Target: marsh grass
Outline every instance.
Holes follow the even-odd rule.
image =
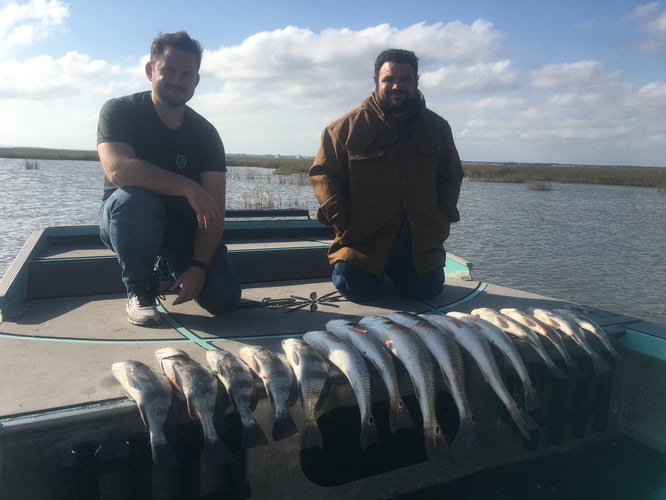
[[[655,188],[666,193],[666,167],[598,166],[548,164],[462,162],[466,177],[471,180],[481,181],[518,183],[531,182],[547,182],[620,185]],[[272,169],[279,175],[298,174],[302,176],[302,185],[308,185],[307,172],[313,161],[314,157],[266,155],[227,154],[227,164],[234,166],[248,166]],[[28,159],[84,160],[98,161],[97,151],[6,147],[0,149],[0,157]]]
[[[248,169],[242,168],[230,168],[227,173],[228,186],[234,190],[239,187],[240,198],[236,200],[243,209],[270,209],[297,208],[302,205],[302,200],[297,196],[289,193],[298,193],[303,190],[288,188],[291,187],[300,188],[309,184],[309,177],[304,173],[299,173],[287,175],[277,175],[273,169],[267,169],[263,172],[257,172],[257,169]]]
[[[551,183],[547,182],[539,181],[529,181],[527,184],[528,189],[536,191],[551,191],[552,187]]]
[[[666,188],[666,168],[646,167],[605,167],[583,166],[541,165],[517,164],[492,164],[464,163],[465,176],[472,180],[515,183],[530,182],[546,182],[621,185],[639,187]]]

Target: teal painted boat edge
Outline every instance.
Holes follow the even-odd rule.
[[[666,340],[656,336],[630,328],[626,328],[623,336],[618,339],[618,344],[629,350],[634,351],[661,361],[666,361]]]

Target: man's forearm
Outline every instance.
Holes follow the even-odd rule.
[[[187,197],[189,193],[195,186],[196,182],[188,178],[178,174],[170,172],[151,163],[146,161],[134,158],[121,160],[115,165],[111,181],[115,185],[119,187],[138,187],[152,191],[167,196],[180,196]]]
[[[222,238],[223,232],[223,225],[207,229],[197,229],[193,244],[193,253],[192,260],[201,262],[208,265],[210,264]]]

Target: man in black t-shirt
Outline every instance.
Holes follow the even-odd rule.
[[[128,291],[127,316],[131,323],[141,325],[158,322],[160,318],[156,302],[160,274],[156,262],[160,261],[175,280],[171,289],[179,291],[173,305],[194,299],[205,309],[214,314],[235,307],[240,300],[240,281],[232,266],[222,238],[224,222],[226,190],[226,170],[224,146],[214,126],[185,104],[192,98],[198,82],[202,51],[198,42],[183,31],[169,34],[160,34],[153,42],[149,61],[144,68],[151,83],[151,91],[109,100],[101,109],[98,125],[98,153],[106,176],[103,203],[100,213],[100,237],[116,253],[122,268],[122,279]]]

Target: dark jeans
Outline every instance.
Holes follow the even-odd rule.
[[[134,289],[157,286],[160,275],[155,265],[158,256],[162,257],[173,277],[177,276],[189,266],[192,259],[193,243],[196,226],[184,222],[167,220],[166,209],[161,197],[154,192],[138,188],[123,188],[115,191],[101,206],[99,219],[100,237],[104,244],[116,253],[122,269],[122,280],[129,293]],[[212,258],[201,293],[196,300],[200,306],[213,313],[233,308],[239,303],[241,291],[239,278],[231,264],[226,247],[221,241]]]
[[[432,297],[442,292],[445,277],[443,268],[436,269],[424,275],[420,276],[414,268],[411,252],[411,243],[407,232],[404,227],[394,244],[385,269],[384,274],[389,276],[400,293],[406,296],[419,299],[424,299]],[[351,301],[362,302],[372,298],[377,292],[383,282],[384,277],[375,275],[361,270],[343,261],[339,261],[334,264],[332,276],[332,282],[339,292]]]

